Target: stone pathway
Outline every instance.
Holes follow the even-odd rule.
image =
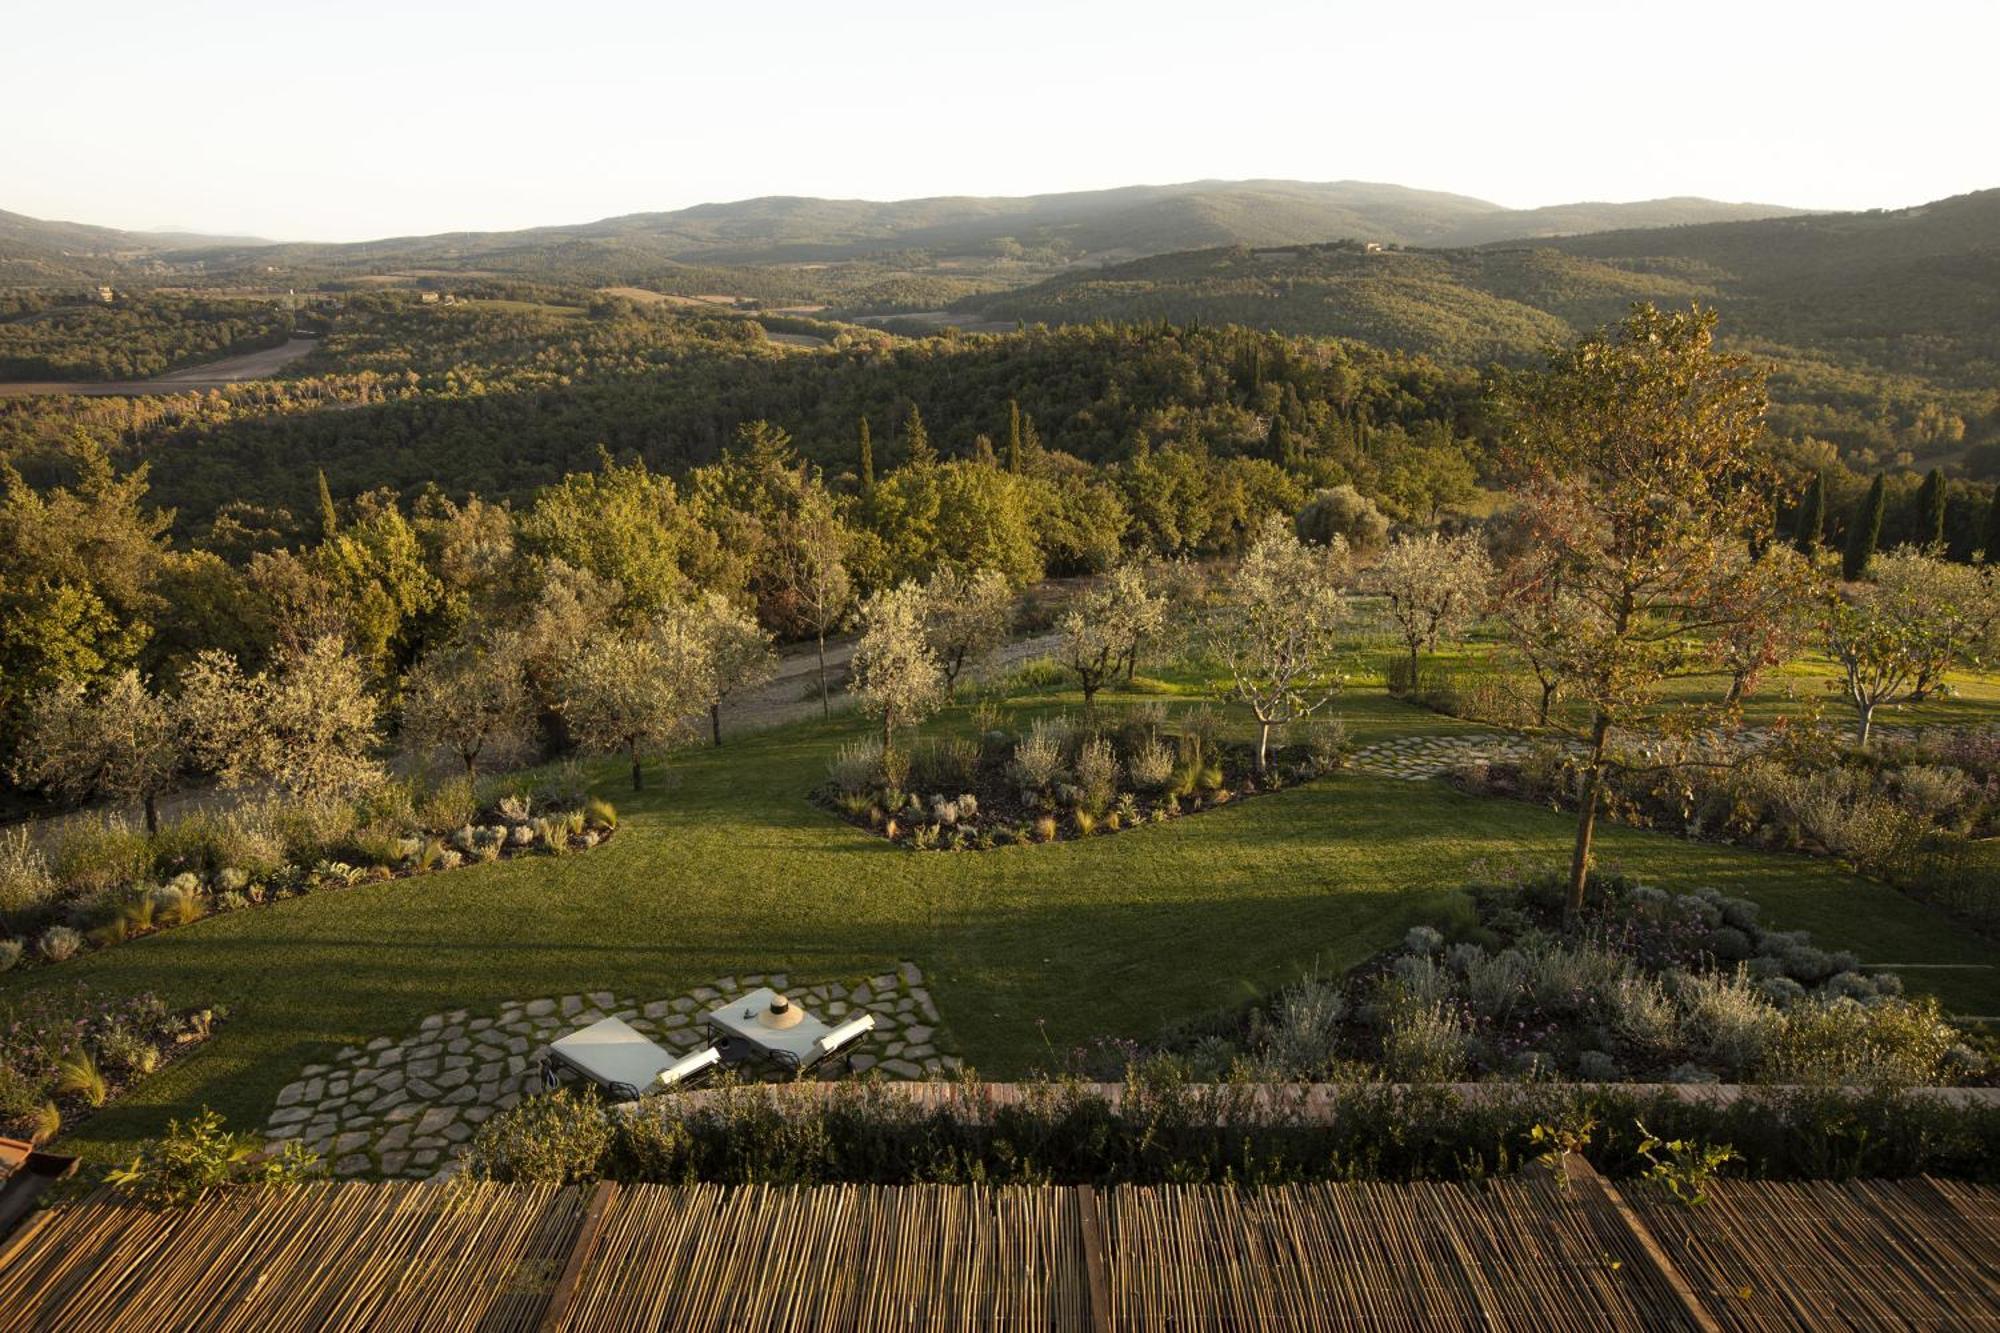
[[[510,1002],[493,1015],[474,1017],[463,1009],[432,1015],[401,1040],[385,1036],[340,1051],[329,1064],[312,1064],[279,1093],[264,1132],[273,1145],[296,1139],[323,1157],[335,1176],[430,1177],[448,1171],[459,1148],[483,1121],[540,1088],[539,1062],[551,1040],[613,1015],[678,1054],[708,1043],[699,1018],[728,998],[767,984],[784,991],[824,1021],[835,1022],[864,1010],[875,1014],[878,1026],[861,1042],[852,1064],[856,1072],[876,1067],[900,1080],[948,1077],[961,1067],[917,964],[904,961],[896,970],[849,984],[833,982],[792,990],[786,974],[726,976],[675,997],[639,1002],[601,991]]]
[[[1354,770],[1411,781],[1443,776],[1459,764],[1475,761],[1516,761],[1533,752],[1536,741],[1507,732],[1401,736],[1364,747],[1351,755],[1348,766]],[[1915,740],[1921,733],[1921,728],[1883,725],[1874,728],[1874,737],[1882,743]],[[1755,727],[1738,734],[1735,743],[1746,749],[1758,749],[1771,742],[1774,733]],[[1567,743],[1580,750],[1574,741]]]
[[[1401,737],[1372,744],[1357,751],[1349,760],[1349,767],[1359,771],[1411,781],[1440,777],[1459,764],[1479,760],[1511,760],[1525,757],[1534,747],[1528,739],[1501,733],[1430,735]]]

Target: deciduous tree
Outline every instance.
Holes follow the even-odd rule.
[[[1569,879],[1569,907],[1582,906],[1597,815],[1614,736],[1688,734],[1714,716],[1664,691],[1674,677],[1722,672],[1725,646],[1743,622],[1770,604],[1761,586],[1774,567],[1741,556],[1770,537],[1771,485],[1757,450],[1766,400],[1762,375],[1743,358],[1719,353],[1713,346],[1714,315],[1700,310],[1667,314],[1643,305],[1616,328],[1596,334],[1553,356],[1547,371],[1519,380],[1510,397],[1515,454],[1522,471],[1529,538],[1563,592],[1563,679],[1586,708],[1577,827]]]
[[[800,625],[816,639],[818,680],[823,716],[830,716],[826,667],[826,636],[843,624],[854,602],[853,584],[847,566],[847,536],[828,493],[816,486],[803,497],[798,508],[779,531],[779,567]]]

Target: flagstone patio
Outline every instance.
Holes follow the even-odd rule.
[[[770,984],[831,1023],[864,1011],[875,1014],[877,1026],[852,1059],[856,1072],[876,1067],[900,1080],[948,1077],[962,1067],[917,964],[904,961],[896,970],[853,982],[829,982],[793,989],[786,974],[730,976],[673,997],[639,1001],[600,991],[513,1001],[491,1014],[475,1016],[463,1009],[429,1016],[402,1037],[380,1036],[359,1047],[342,1048],[330,1063],[309,1065],[279,1093],[263,1133],[274,1145],[294,1139],[323,1156],[335,1176],[429,1177],[445,1170],[482,1122],[540,1088],[539,1063],[551,1040],[613,1015],[671,1050],[684,1053],[706,1043],[699,1016],[728,998]]]

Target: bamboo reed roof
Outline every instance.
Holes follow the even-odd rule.
[[[324,1184],[217,1196],[186,1210],[152,1211],[103,1193],[40,1214],[0,1244],[0,1329],[11,1330],[650,1330],[1076,1330],[2000,1328],[2000,1190],[1933,1181],[1789,1184],[1722,1182],[1693,1210],[1645,1187],[1614,1187],[1573,1158],[1566,1171],[1470,1184],[1316,1184],[1251,1191],[1225,1187],[645,1186],[569,1188],[393,1183]]]

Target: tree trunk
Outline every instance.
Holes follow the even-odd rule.
[[[476,764],[477,758],[476,754],[467,754],[461,753],[460,757],[468,780],[476,779]]]
[[[636,743],[631,749],[631,775],[633,792],[642,791],[643,783],[641,761]]]
[[[1420,666],[1419,645],[1413,642],[1409,645],[1410,649],[1409,658],[1410,670],[1408,686],[1411,696],[1416,696],[1419,692],[1419,674]]]
[[[1859,703],[1857,707],[1857,748],[1864,749],[1868,746],[1872,724],[1872,715],[1876,705],[1870,703]]]
[[[1538,726],[1546,726],[1555,696],[1560,682],[1553,683],[1545,680],[1541,682],[1541,695],[1538,711]]]
[[[1745,694],[1745,678],[1742,673],[1732,675],[1731,684],[1724,699],[1725,707],[1733,707],[1740,703]]]
[[[720,748],[722,744],[722,735],[720,725],[719,701],[711,704],[710,711],[713,742],[715,747]]]
[[[1270,722],[1259,719],[1260,731],[1256,757],[1256,771],[1261,775],[1267,771],[1267,759],[1268,743],[1271,727]]]
[[[149,836],[157,835],[159,828],[159,822],[157,800],[157,793],[147,792],[143,798],[143,805],[146,830]]]
[[[1583,908],[1590,865],[1594,827],[1602,786],[1604,753],[1610,725],[1608,717],[1599,712],[1594,721],[1589,766],[1580,803],[1566,908],[1569,915],[1575,916]]]
[[[817,635],[819,690],[822,704],[823,718],[830,718],[830,706],[827,687],[826,672],[825,636],[823,628]]]
[[[1126,665],[1125,678],[1128,685],[1134,684],[1135,679],[1137,647],[1136,643],[1126,654]]]

